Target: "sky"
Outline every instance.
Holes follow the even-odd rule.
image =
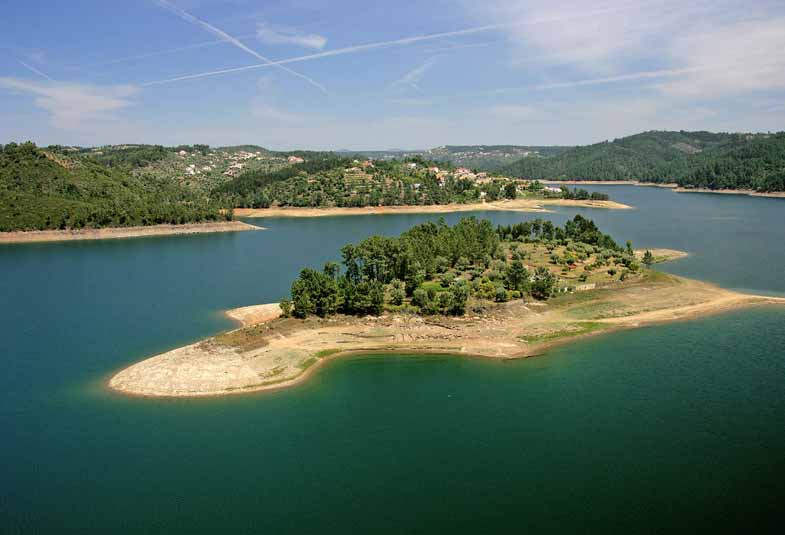
[[[0,142],[32,140],[39,144],[94,145],[129,143],[233,145],[255,144],[274,149],[422,149],[448,144],[573,145],[592,143],[650,130],[781,131],[785,126],[785,3],[781,0],[709,1],[579,0],[402,0],[391,1],[341,0],[5,0],[0,21]]]

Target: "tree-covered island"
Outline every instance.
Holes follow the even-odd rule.
[[[477,308],[488,302],[506,302],[512,300],[545,300],[560,293],[589,289],[641,276],[640,264],[629,242],[622,248],[608,235],[602,233],[592,221],[578,215],[560,228],[550,221],[538,219],[509,226],[493,227],[488,219],[464,218],[452,227],[443,222],[419,224],[398,237],[371,236],[358,244],[349,244],[341,249],[343,268],[331,261],[320,271],[304,268],[291,287],[291,299],[283,302],[284,313],[300,318],[313,314],[324,317],[339,313],[350,315],[380,314],[385,311],[459,316],[464,314],[470,301]],[[653,264],[652,252],[646,251],[643,260]]]

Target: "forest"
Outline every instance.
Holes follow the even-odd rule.
[[[378,315],[385,311],[400,311],[430,315],[463,315],[470,303],[481,307],[483,302],[504,302],[515,299],[545,300],[558,293],[574,291],[580,284],[611,284],[625,279],[641,271],[629,241],[624,248],[598,229],[593,221],[578,215],[561,227],[542,219],[494,228],[489,220],[467,217],[450,227],[443,220],[416,225],[397,237],[372,236],[357,244],[348,244],[341,249],[342,263],[328,262],[321,271],[305,267],[291,286],[291,298],[281,303],[284,314],[302,318],[312,314],[323,317],[340,313],[348,315]]]
[[[69,156],[49,150],[45,151],[28,142],[20,144],[12,143],[0,147],[0,207],[0,231],[92,228],[112,226],[117,227],[168,223],[173,224],[221,220],[233,217],[230,211],[222,211],[220,206],[213,201],[192,195],[170,180],[135,176],[128,172],[129,168],[156,157],[159,152],[157,148],[136,152],[128,152],[128,158],[110,156],[103,161],[96,161],[94,157]]]
[[[512,176],[545,180],[637,180],[647,182],[669,183],[674,182],[684,187],[719,189],[749,189],[764,192],[785,190],[785,133],[769,134],[735,134],[700,132],[661,132],[653,131],[591,145],[572,148],[550,157],[525,157],[501,170]]]

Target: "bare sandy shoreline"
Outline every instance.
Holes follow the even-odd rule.
[[[785,299],[741,294],[698,281],[660,274],[655,281],[618,288],[556,298],[546,304],[517,301],[493,307],[481,315],[472,314],[458,318],[413,316],[398,314],[361,318],[339,316],[326,319],[312,318],[305,320],[274,318],[281,312],[277,305],[260,305],[226,312],[242,324],[242,328],[155,356],[124,369],[109,379],[109,388],[124,394],[154,397],[199,397],[246,393],[289,387],[303,382],[325,363],[342,355],[364,353],[385,353],[444,354],[502,359],[515,359],[538,355],[555,346],[594,335],[660,323],[691,319],[761,304],[785,304]]]
[[[785,192],[759,192],[752,190],[715,190],[703,188],[680,188],[678,187],[673,190],[679,193],[708,193],[715,194],[738,195],[743,195],[755,197],[780,198],[785,198]]]
[[[62,241],[93,240],[131,238],[174,235],[263,230],[263,228],[239,221],[198,223],[178,225],[164,225],[91,229],[0,232],[0,244],[49,242]]]
[[[365,215],[451,213],[477,211],[510,211],[533,212],[548,212],[547,206],[565,206],[616,209],[629,209],[633,207],[613,201],[603,201],[560,199],[520,199],[483,203],[435,205],[375,206],[352,208],[313,208],[279,207],[255,209],[251,208],[238,208],[234,209],[235,216],[253,218],[276,217],[315,217]]]
[[[678,188],[678,184],[674,183],[663,183],[643,182],[635,180],[621,180],[617,181],[609,180],[544,180],[540,182],[547,184],[566,185],[630,185],[648,187],[656,187],[670,189]]]
[[[681,187],[676,183],[657,183],[643,182],[632,180],[611,181],[605,180],[588,180],[584,181],[574,180],[549,180],[551,181],[541,181],[546,184],[567,185],[629,185],[645,187],[654,187],[670,189],[678,193],[706,193],[736,195],[744,195],[756,197],[781,198],[785,198],[785,192],[759,192],[754,190],[738,189],[727,189],[719,190],[704,188],[687,188]]]

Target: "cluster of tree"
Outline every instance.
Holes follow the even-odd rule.
[[[501,170],[514,176],[551,180],[565,179],[578,180],[637,180],[651,182],[676,182],[683,186],[717,189],[752,189],[760,191],[785,191],[785,133],[752,135],[702,132],[661,132],[653,131],[591,145],[572,148],[551,157],[524,157]]]
[[[150,225],[164,223],[178,224],[231,218],[231,211],[224,212],[216,202],[189,194],[172,181],[133,176],[124,166],[110,166],[94,161],[93,157],[72,157],[39,149],[32,142],[22,144],[10,143],[0,149],[0,207],[0,231],[60,229],[74,229],[90,227]]]
[[[400,160],[384,160],[362,167],[358,160],[327,155],[274,171],[249,171],[215,189],[216,195],[235,207],[267,208],[273,205],[284,207],[346,207],[424,205],[477,202],[482,198],[493,201],[504,198],[516,198],[519,189],[516,181],[501,177],[479,183],[464,176],[456,176],[449,165],[435,163],[416,156]],[[600,193],[593,198],[607,198]],[[588,192],[585,198],[592,198]]]
[[[757,135],[739,140],[720,152],[702,154],[697,157],[693,169],[677,180],[680,186],[715,189],[750,189],[763,192],[785,191],[785,132],[769,135]]]
[[[216,196],[224,199],[234,207],[261,208],[268,208],[274,200],[270,196],[269,186],[298,177],[306,177],[319,174],[338,167],[343,168],[351,163],[350,159],[333,156],[322,158],[315,158],[274,171],[266,171],[262,170],[243,173],[227,183],[221,185],[213,191]]]
[[[500,239],[506,241],[538,242],[545,241],[554,241],[558,243],[563,243],[569,240],[610,250],[621,251],[622,249],[610,235],[602,233],[593,221],[578,214],[572,220],[568,220],[563,228],[556,226],[550,220],[537,219],[507,226],[498,226],[496,232]]]
[[[625,250],[618,246],[611,237],[601,232],[592,221],[578,215],[562,228],[540,219],[494,229],[488,220],[464,218],[454,226],[449,226],[442,220],[418,225],[396,237],[372,236],[357,244],[348,244],[341,249],[342,265],[327,263],[322,271],[305,268],[291,286],[291,301],[285,301],[283,308],[301,319],[313,314],[324,317],[338,312],[353,315],[379,314],[388,306],[394,309],[405,307],[424,314],[463,315],[470,297],[499,301],[524,298],[545,299],[551,296],[558,281],[556,276],[545,266],[538,266],[530,271],[524,264],[514,243],[532,243],[567,244],[605,251],[603,258],[616,256],[627,259],[632,268],[631,244]]]
[[[598,200],[605,201],[609,200],[609,195],[604,193],[596,192],[590,192],[584,189],[575,188],[572,190],[565,186],[561,186],[562,193],[562,197],[566,199],[583,200]]]
[[[523,157],[554,156],[570,148],[559,146],[527,146],[505,145],[455,146],[448,145],[427,150],[424,154],[427,158],[439,162],[448,162],[453,165],[483,171],[498,171]]]

